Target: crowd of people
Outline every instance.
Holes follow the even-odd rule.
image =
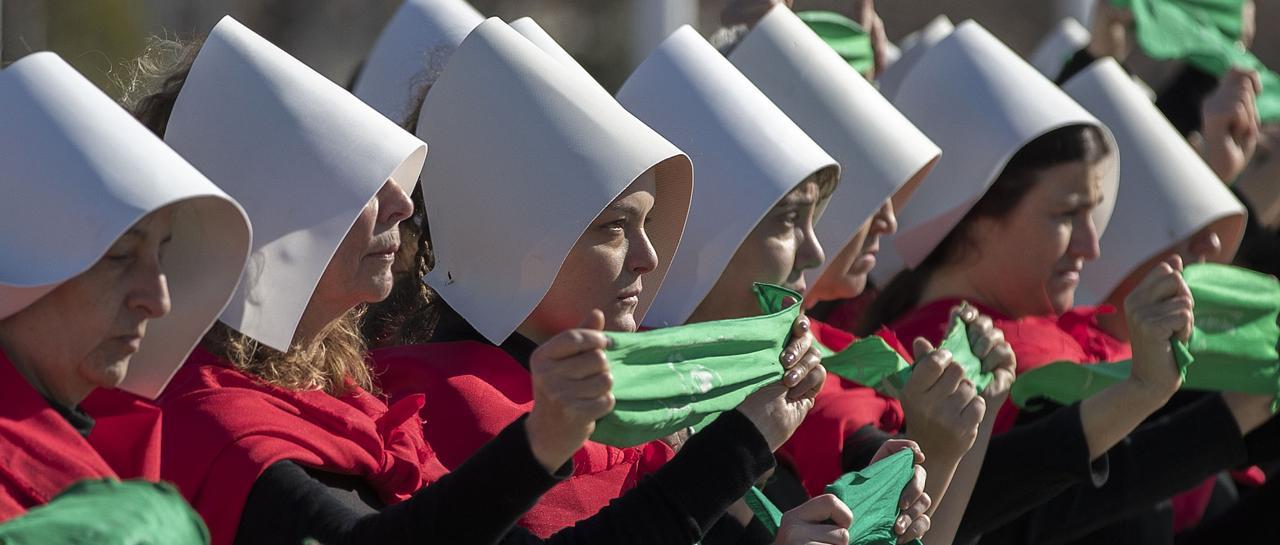
[[[1253,0],[1099,0],[1089,27],[1069,20],[1048,35],[1033,67],[978,22],[938,20],[894,46],[871,0],[854,0],[847,12],[802,11],[785,0],[733,0],[709,37],[686,25],[665,38],[612,94],[532,19],[488,19],[463,0],[404,0],[346,89],[330,81],[228,15],[195,42],[159,42],[135,62],[136,92],[114,101],[52,52],[33,53],[0,70],[0,544],[32,544],[829,544],[1130,544],[1273,543],[1280,532],[1268,515],[1280,502],[1280,425],[1272,415],[1280,392],[1280,234],[1251,212],[1274,204],[1240,199],[1236,181],[1268,174],[1269,127],[1280,120],[1280,79],[1247,51],[1255,32]],[[1134,48],[1184,67],[1159,93],[1124,67]]]

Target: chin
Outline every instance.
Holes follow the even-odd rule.
[[[605,323],[605,330],[619,332],[635,332],[638,328],[633,312],[624,312],[610,316],[606,316]]]
[[[125,357],[117,360],[105,363],[100,367],[90,370],[90,374],[89,381],[96,387],[111,389],[118,387],[122,383],[126,376],[129,368],[130,357]]]
[[[1051,310],[1056,315],[1062,315],[1074,307],[1074,290],[1073,290],[1064,294],[1055,294],[1050,297]]]

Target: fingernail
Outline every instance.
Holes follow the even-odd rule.
[[[786,376],[786,380],[789,385],[794,385],[799,380],[800,376],[798,371],[790,371]]]
[[[792,352],[784,352],[782,356],[784,363],[790,364],[794,362],[796,357]]]
[[[801,329],[805,331],[809,331],[810,327],[809,321],[806,319],[800,322]]]

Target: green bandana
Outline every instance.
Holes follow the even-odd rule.
[[[779,356],[789,340],[793,322],[799,317],[801,296],[793,291],[777,286],[756,283],[753,290],[766,314],[753,317],[698,323],[634,333],[605,332],[612,345],[605,352],[614,382],[612,393],[616,401],[614,411],[597,422],[592,440],[617,447],[635,446],[692,427],[699,429],[723,412],[732,409],[757,390],[782,378],[784,370],[779,362]],[[797,302],[784,308],[783,299],[790,296]]]
[[[853,472],[842,476],[826,487],[826,492],[833,495],[850,508],[854,516],[852,525],[849,529],[850,545],[894,545],[898,539],[892,528],[899,513],[899,500],[903,490],[914,476],[914,452],[907,449],[895,453],[869,466],[861,472]],[[758,489],[753,488],[744,499],[759,521],[775,535],[781,522],[782,514]],[[920,544],[919,540],[914,540],[912,544]]]
[[[1210,391],[1233,391],[1280,397],[1280,356],[1277,352],[1280,334],[1277,318],[1280,314],[1280,284],[1274,277],[1226,265],[1214,264],[1194,264],[1187,266],[1183,274],[1195,300],[1193,332],[1189,344],[1173,342],[1174,355],[1184,375],[1183,388]],[[1129,377],[1132,361],[1121,362],[1085,365],[1068,362],[1056,362],[1023,374],[1017,378],[1011,393],[1012,400],[1019,406],[1028,406],[1036,398],[1045,398],[1060,404],[1073,404]]]
[[[904,389],[913,369],[900,355],[876,335],[857,341],[844,350],[823,359],[823,366],[831,373],[859,384],[870,386],[883,393],[896,397]],[[950,351],[954,361],[963,368],[966,376],[979,392],[983,391],[993,378],[992,373],[983,371],[981,360],[973,353],[968,340],[966,324],[956,316],[939,347]]]
[[[1234,66],[1258,71],[1264,91],[1257,98],[1258,111],[1264,123],[1280,119],[1280,76],[1270,70],[1255,56],[1237,44],[1241,30],[1241,0],[1111,0],[1112,4],[1130,10],[1134,16],[1138,43],[1151,58],[1182,60],[1215,76],[1221,76]]]
[[[871,39],[867,31],[856,22],[838,13],[827,11],[806,11],[795,13],[800,19],[859,73],[865,74],[873,68],[874,60]]]
[[[181,545],[208,545],[210,537],[204,523],[171,485],[137,481],[120,481],[105,479],[81,481],[69,487],[47,504],[33,509],[24,515],[0,525],[0,542],[9,545],[148,545],[152,544]]]

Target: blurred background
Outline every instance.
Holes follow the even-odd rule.
[[[114,97],[122,90],[113,82],[129,59],[138,55],[151,35],[185,40],[208,31],[221,16],[229,14],[338,83],[346,84],[401,0],[0,0],[0,64],[6,64],[37,50],[55,50]],[[690,22],[707,36],[719,26],[719,12],[729,0],[472,0],[472,4],[483,13],[509,20],[531,15],[609,89],[616,89],[630,71],[673,23]],[[1082,0],[881,0],[875,4],[893,42],[922,26],[940,13],[957,22],[973,17],[1025,56],[1060,18],[1088,4]],[[1273,69],[1280,68],[1280,35],[1268,32],[1280,27],[1280,1],[1257,1],[1257,36],[1253,51]],[[1147,81],[1157,87],[1177,67],[1152,61],[1136,52],[1128,63]],[[849,0],[795,0],[795,10],[820,9],[849,12]]]

